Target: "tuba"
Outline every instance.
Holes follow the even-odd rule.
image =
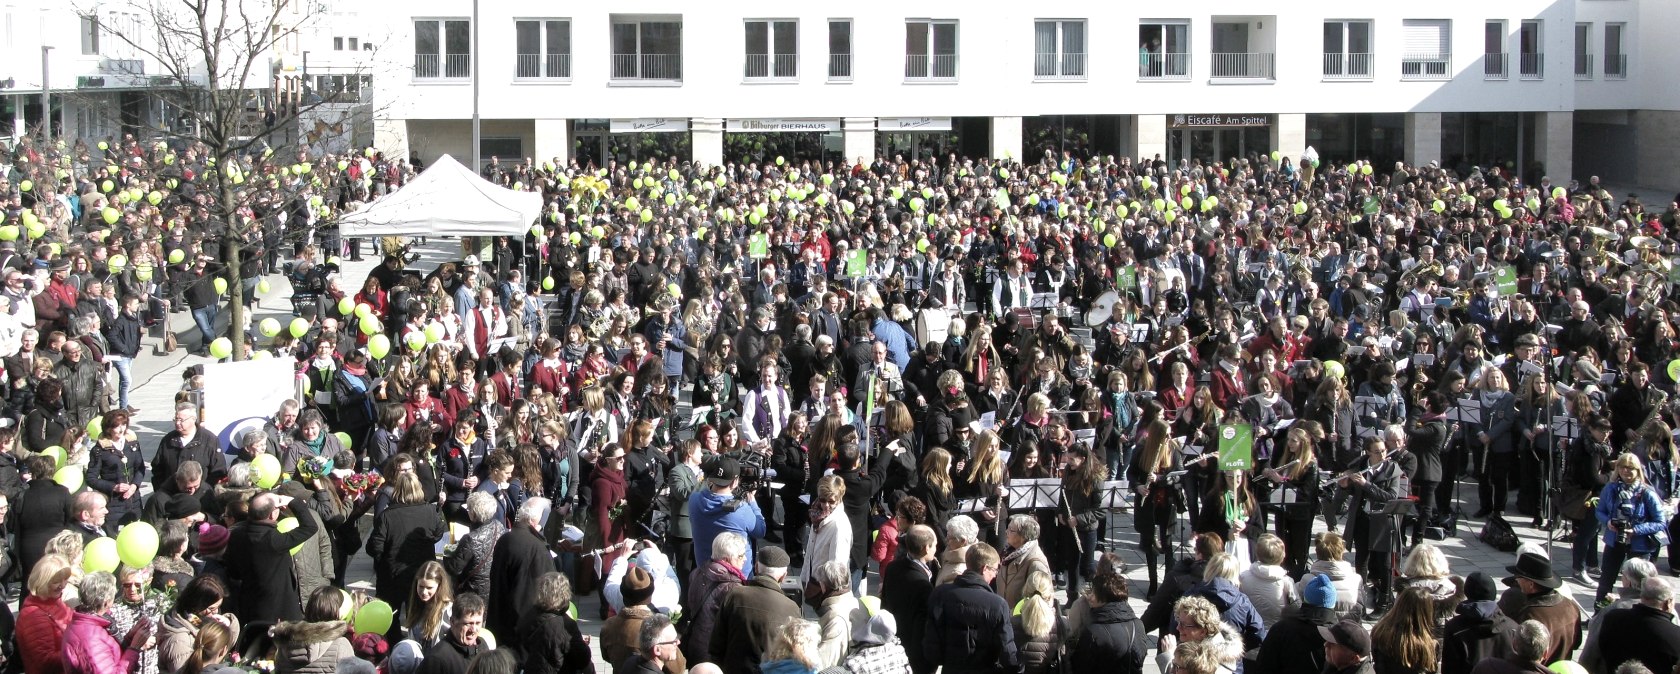
[[[585,306],[581,311],[583,315],[581,322],[585,329],[587,337],[591,341],[599,340],[610,329],[612,317],[610,313],[601,308],[597,308]]]
[[[1439,277],[1443,275],[1443,264],[1438,260],[1434,260],[1426,264],[1417,264],[1402,274],[1399,280],[1399,286],[1402,292],[1411,288],[1420,275]]]

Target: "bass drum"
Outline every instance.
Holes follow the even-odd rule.
[[[943,308],[924,308],[917,312],[915,323],[915,336],[919,344],[926,344],[932,341],[944,342],[948,335],[952,315]]]

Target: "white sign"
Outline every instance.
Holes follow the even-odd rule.
[[[209,364],[204,367],[203,413],[205,428],[217,435],[225,452],[234,453],[238,433],[249,427],[260,428],[279,408],[281,402],[294,396],[296,381],[296,367],[291,357]]]
[[[841,130],[840,120],[835,119],[797,119],[763,118],[761,119],[727,119],[727,131],[732,132],[832,132]]]
[[[878,130],[885,132],[893,131],[904,132],[927,131],[952,131],[952,119],[948,117],[883,117],[878,119]]]
[[[689,131],[689,120],[685,118],[639,118],[635,119],[612,119],[610,123],[610,132],[615,133],[644,133],[685,132]]]

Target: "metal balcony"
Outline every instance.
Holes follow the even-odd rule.
[[[1577,80],[1592,80],[1595,74],[1594,63],[1594,55],[1590,54],[1575,54],[1575,76]]]
[[[1323,57],[1323,78],[1330,79],[1368,80],[1372,78],[1372,54],[1364,53],[1325,53]]]
[[[1217,79],[1275,80],[1275,55],[1271,53],[1213,53],[1210,77]]]
[[[1086,53],[1041,52],[1036,54],[1034,76],[1036,80],[1083,80],[1087,79],[1086,62]]]
[[[852,81],[852,56],[848,54],[830,54],[828,61],[827,77],[829,81]]]
[[[1625,54],[1613,54],[1607,56],[1604,63],[1604,75],[1606,80],[1623,80],[1627,79],[1628,71],[1628,56]]]
[[[1190,71],[1190,55],[1185,53],[1140,54],[1139,78],[1151,80],[1188,80]]]
[[[616,81],[649,81],[682,82],[682,56],[678,54],[614,54],[613,58],[612,79]]]
[[[517,54],[516,59],[516,68],[515,77],[519,79],[571,79],[571,62],[569,54]]]
[[[746,54],[744,77],[749,80],[797,80],[798,74],[798,54]]]
[[[1450,54],[1407,54],[1402,57],[1401,70],[1402,80],[1443,80],[1452,79]]]
[[[1484,68],[1484,80],[1506,80],[1509,76],[1509,55],[1502,52],[1497,53],[1486,53],[1483,58]]]
[[[1544,53],[1522,53],[1519,60],[1520,78],[1524,80],[1539,80],[1544,78]]]
[[[957,79],[958,58],[956,54],[906,54],[905,77],[907,81],[953,81]]]

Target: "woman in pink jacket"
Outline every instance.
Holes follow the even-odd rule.
[[[143,618],[126,636],[122,644],[108,634],[109,619],[102,616],[110,610],[116,596],[117,586],[115,577],[107,572],[96,572],[84,576],[79,586],[82,603],[65,633],[62,647],[64,670],[65,674],[127,674],[135,667],[142,651],[150,647],[152,640],[152,626],[149,620]]]

